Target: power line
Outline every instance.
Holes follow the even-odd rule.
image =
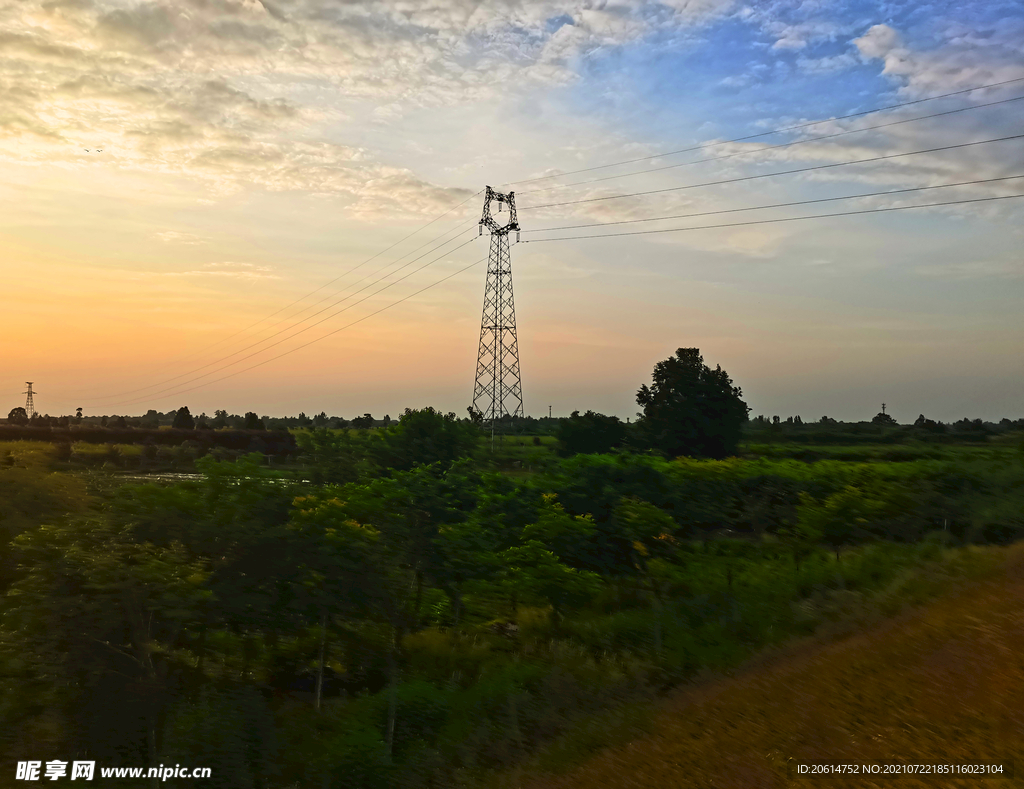
[[[341,304],[387,278],[403,270],[417,261],[457,239],[461,235],[465,235],[465,230],[458,235],[445,241],[417,257],[410,260],[400,267],[339,300],[296,322],[284,329],[236,351],[206,364],[165,380],[147,386],[110,396],[93,399],[91,402],[107,399],[125,394],[130,394],[155,388],[216,365],[240,354],[264,344],[278,336],[292,330],[313,318]],[[344,311],[355,305],[351,305],[296,332],[289,337],[272,344],[261,350],[255,351],[239,360],[239,362],[252,357],[293,337],[297,336]],[[358,282],[365,281],[365,277]],[[469,223],[463,223],[463,226]],[[361,303],[361,300],[355,304]]]
[[[721,185],[806,172],[893,159],[903,157],[963,148],[979,145],[1024,138],[1024,134],[1018,134],[1003,137],[900,153],[883,155],[863,159],[817,165],[770,173],[752,175],[701,183],[623,194],[520,207],[520,211],[579,204],[664,193],[708,186]]]
[[[481,194],[484,190],[480,190],[382,250],[334,278],[328,281],[306,294],[242,329],[198,351],[164,361],[165,366],[170,362],[179,362],[188,360],[201,355],[241,335],[245,334],[255,327],[314,295],[334,283],[353,273],[367,264],[413,237]],[[452,228],[434,237],[415,249],[393,260],[389,264],[397,262],[414,253],[452,231]],[[324,302],[329,296],[290,315],[268,328],[280,325],[283,321],[301,314]],[[160,385],[164,381],[159,383],[126,392],[121,392],[116,396],[137,392]],[[93,401],[108,399],[112,396],[92,398]],[[241,352],[252,346],[248,346],[236,352]],[[382,270],[383,267],[377,269],[374,274]],[[457,227],[469,224],[468,221]],[[364,281],[365,277],[354,284]]]
[[[296,300],[272,313],[259,321],[227,338],[229,340],[238,335],[245,332],[266,320],[268,320],[283,311],[301,302],[337,281],[354,272],[363,266],[391,250],[405,241],[421,232],[441,219],[470,201],[479,195],[483,190],[477,192],[436,217],[420,227],[364,261],[340,275],[336,277]]]
[[[289,337],[283,339],[274,344],[243,358],[224,366],[223,369],[236,365],[275,346],[295,337],[311,328],[335,317],[345,311],[373,297],[428,267],[439,260],[455,252],[473,242],[478,237],[474,236],[454,249],[450,250],[431,260],[422,266],[412,271],[400,278],[394,281],[389,283],[375,292],[368,295],[356,303],[342,309],[335,313],[324,318],[316,323]],[[180,394],[198,387],[194,387],[177,392],[173,390],[215,374],[219,371],[217,369],[194,378],[172,387],[152,393],[143,398],[127,401],[123,401],[111,405],[122,405],[135,403],[162,395],[166,393],[171,394]],[[245,371],[259,366],[282,357],[335,334],[341,329],[329,333],[323,336],[291,349],[279,355],[266,360],[250,367],[227,376],[203,383],[199,386],[204,386]],[[386,307],[341,328],[346,328],[388,308]],[[401,302],[433,286],[428,287],[401,299],[390,306]],[[437,284],[446,280],[440,280]]]
[[[348,286],[350,288],[363,282],[370,277],[374,276],[382,271],[389,266],[400,261],[405,258],[415,253],[446,235],[453,232],[467,227],[471,224],[475,224],[475,220],[471,219],[455,226],[433,237],[423,244],[405,254],[393,259],[386,264]],[[305,308],[286,317],[267,327],[267,330],[272,329],[284,322],[301,314],[317,306],[339,294],[342,290],[336,290]],[[309,318],[314,316],[307,316],[303,321]],[[448,243],[453,239],[448,239],[450,240],[443,243]],[[429,254],[432,250],[423,254]],[[301,324],[302,320],[297,323]],[[353,269],[348,273],[352,273]],[[260,342],[266,341],[262,339]],[[335,302],[336,304],[342,302]],[[313,313],[315,315],[320,313]],[[415,258],[412,262],[416,260]]]
[[[530,233],[608,226],[707,216],[739,212],[780,208],[869,197],[892,195],[929,190],[990,183],[1023,178],[1024,174],[911,188],[862,193],[851,195],[814,199],[719,210],[645,218],[569,225],[523,231]]]
[[[660,233],[737,227],[787,222],[885,212],[993,201],[1024,197],[1024,193],[1012,195],[997,196],[906,206],[887,207],[795,217],[754,220],[742,222],[681,228],[670,228],[657,230],[633,231],[605,234],[594,234],[525,240],[521,243],[537,243],[555,241],[653,234]]]
[[[736,152],[719,156],[689,161],[643,170],[591,179],[566,184],[562,184],[519,192],[520,195],[573,187],[662,171],[755,154],[816,142],[879,129],[970,111],[1023,100],[1024,95],[981,104],[969,106],[912,118],[902,119],[858,129],[854,129],[772,145],[767,145],[754,150]]]
[[[701,144],[696,146],[595,166],[554,174],[508,182],[510,184],[523,184],[587,172],[695,151],[707,148],[755,139],[776,134],[799,130],[824,123],[839,121],[938,100],[979,90],[999,87],[1024,81],[1023,77],[1003,81],[959,90],[926,98],[879,107],[832,118],[808,122],[727,140]]]
[[[247,327],[203,349],[199,355],[227,342],[242,334],[246,333],[253,328],[314,295],[325,288],[351,274],[425,229],[480,194],[481,190],[406,236],[362,262],[306,294]],[[407,256],[416,252],[450,232],[452,228],[426,241],[423,245],[401,256],[390,261],[389,265],[398,261]],[[322,303],[328,296],[271,325],[271,328]],[[182,361],[199,354],[191,354],[177,360]],[[355,284],[364,281],[366,277],[354,283]],[[466,222],[457,227],[470,224]]]

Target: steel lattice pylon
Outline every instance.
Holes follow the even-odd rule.
[[[36,413],[34,406],[34,395],[37,393],[33,391],[33,382],[26,382],[28,387],[26,392],[23,393],[27,395],[25,411],[30,419],[34,417]]]
[[[496,192],[488,185],[480,223],[482,233],[484,226],[491,232],[490,245],[473,400],[473,409],[482,415],[493,436],[496,428],[507,417],[515,418],[524,416],[509,243],[509,232],[519,231],[513,192],[505,194]],[[503,226],[497,223],[491,213],[491,202],[498,202],[499,212],[506,203],[509,211],[509,221]]]

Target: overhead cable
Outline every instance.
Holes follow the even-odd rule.
[[[280,354],[245,368],[189,388],[169,393],[169,396],[175,396],[201,388],[236,376],[277,360],[323,340],[394,307],[486,261],[484,257],[426,286],[339,328]],[[131,404],[141,402],[150,398],[143,398],[116,404],[120,405]],[[427,267],[440,257],[405,276],[407,277]],[[163,394],[159,391],[152,396]],[[390,283],[388,287],[397,283]],[[387,288],[382,288],[378,293]],[[472,239],[465,243],[471,243]]]
[[[440,255],[419,268],[415,269],[409,273],[390,282],[383,288],[365,297],[302,328],[298,331],[261,349],[255,351],[241,358],[223,365],[221,367],[229,367],[240,364],[244,361],[291,340],[307,332],[312,328],[343,313],[380,293],[382,293],[399,282],[422,270],[436,261],[461,249],[475,240],[477,236],[474,235],[454,249],[448,251]],[[372,282],[352,294],[330,306],[323,309],[309,316],[311,318],[326,311],[374,286],[389,276],[398,272],[430,254],[431,253],[427,252],[410,261],[399,268]],[[185,376],[228,359],[265,342],[272,339],[277,336],[283,334],[303,322],[301,321],[289,327],[289,329],[272,336],[241,350],[223,357],[215,361],[164,382],[162,383],[169,383]],[[206,372],[201,376],[182,382],[181,386],[216,374],[217,370],[215,369],[209,372]],[[442,247],[453,242],[458,236],[452,238],[434,248],[431,252],[435,252]],[[133,390],[136,391],[143,391],[146,389],[152,389],[162,384],[154,384],[153,386],[145,387],[141,390]],[[151,393],[150,397],[158,395],[168,390],[165,389],[158,392]],[[176,387],[169,387],[170,390]],[[461,234],[466,235],[465,231]]]
[[[622,194],[557,202],[530,206],[520,206],[520,211],[580,204],[650,195],[703,187],[741,182],[846,166],[894,159],[903,157],[937,152],[1024,138],[1024,133],[1002,137],[938,147],[914,151],[883,155],[861,159],[815,165],[771,173],[766,173],[658,189]]]
[[[519,195],[529,194],[557,189],[567,188],[657,172],[750,155],[841,137],[944,116],[976,110],[1023,100],[1024,95],[1010,98],[911,118],[901,119],[863,128],[846,130],[830,134],[817,136],[723,155],[694,160],[653,168],[552,186],[518,192]]]
[[[690,218],[731,213],[787,207],[879,196],[895,195],[905,193],[972,185],[984,184],[1024,178],[1024,174],[918,187],[860,193],[851,195],[813,199],[718,210],[644,218],[588,223],[527,230],[522,232],[531,233],[610,226],[676,219]]]
[[[1024,81],[1024,76],[1013,79],[971,87],[933,96],[885,106],[820,120],[807,122],[726,140],[700,144],[695,146],[584,168],[509,182],[511,184],[533,183],[534,182],[650,160],[732,143],[742,142],[763,137],[807,128],[817,125],[854,118],[965,94],[975,91],[1000,87]]]
[[[795,217],[755,220],[733,223],[653,230],[633,231],[605,234],[593,234],[524,240],[520,243],[539,243],[551,241],[576,240],[583,239],[655,234],[662,233],[738,227],[847,216],[956,205],[996,201],[1024,197],[1024,193],[1011,195],[996,196],[905,206],[896,206]]]

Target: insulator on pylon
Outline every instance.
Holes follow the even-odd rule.
[[[520,239],[520,231],[517,231],[516,238],[517,243],[519,243]]]
[[[482,232],[483,226],[482,224],[479,224],[478,227],[479,230],[478,237],[482,236]]]

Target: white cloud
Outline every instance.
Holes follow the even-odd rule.
[[[915,51],[906,45],[897,31],[887,24],[875,24],[854,42],[861,57],[867,61],[878,60],[883,61],[883,73],[903,82],[902,92],[915,96],[934,95],[952,90],[1024,77],[1024,48],[1021,24],[1011,23],[991,31],[984,46],[978,46],[974,37],[952,34],[942,46],[926,51]]]
[[[608,3],[601,0],[518,0],[491,6],[471,0],[437,0],[428,4],[404,0],[326,5],[318,0],[299,0],[282,6],[250,0],[58,0],[0,1],[0,161],[81,169],[81,148],[102,147],[110,170],[186,177],[206,184],[212,198],[255,187],[273,191],[297,191],[338,197],[364,218],[386,211],[436,213],[465,198],[468,193],[427,183],[410,171],[377,163],[379,155],[320,133],[346,115],[344,106],[372,101],[369,117],[382,124],[396,123],[411,110],[476,102],[576,80],[576,60],[600,47],[627,44],[657,30],[700,25],[731,8],[733,0],[671,0],[655,5],[637,0]],[[559,16],[572,20],[552,31],[547,22]],[[421,199],[404,199],[414,191]]]

